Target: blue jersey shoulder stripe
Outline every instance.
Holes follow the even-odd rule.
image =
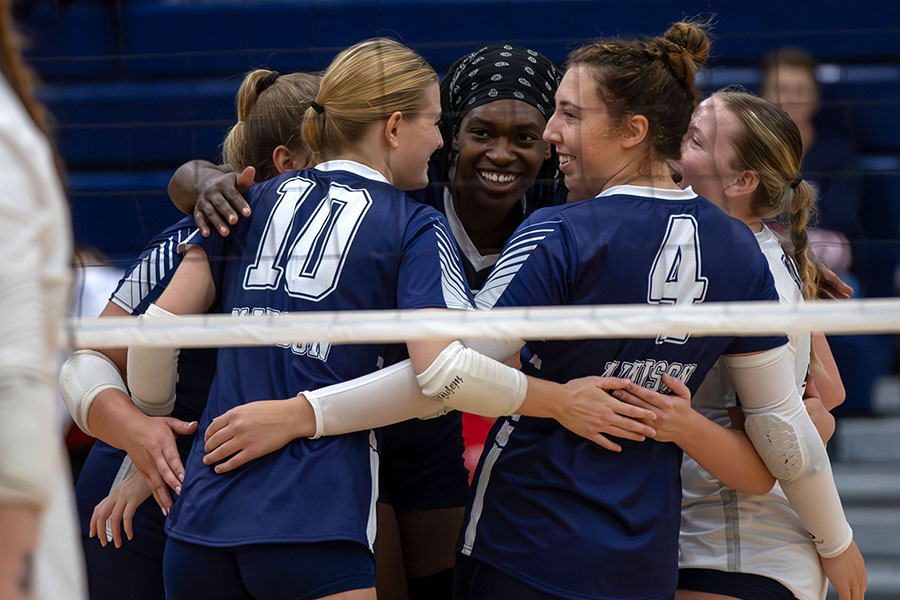
[[[155,237],[128,269],[111,296],[110,301],[132,314],[140,314],[159,296],[180,262],[180,258],[177,253],[178,246],[197,232],[196,226],[186,218],[165,230]]]

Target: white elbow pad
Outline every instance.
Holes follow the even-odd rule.
[[[454,341],[445,348],[425,371],[416,377],[425,395],[453,409],[489,417],[499,417],[515,413],[524,401],[527,389],[527,379],[523,373],[487,357]]]
[[[316,433],[313,438],[350,433],[388,425],[415,418],[424,419],[437,417],[449,412],[443,403],[424,396],[416,380],[416,375],[410,362],[406,360],[358,378],[316,390],[302,392],[313,408],[316,420]]]
[[[127,372],[128,384],[134,404],[146,414],[153,416],[162,416],[170,414],[174,406],[179,348],[161,348],[142,346],[131,346],[128,351]],[[146,320],[162,318],[175,318],[176,316],[152,303],[138,320]]]
[[[852,531],[846,520],[834,482],[828,457],[823,443],[803,404],[794,381],[794,360],[785,345],[775,349],[751,355],[726,357],[726,363],[745,415],[745,431],[770,472],[778,479],[786,496],[806,527],[820,555],[826,558],[836,556],[846,550],[852,540]]]
[[[91,349],[76,350],[63,364],[59,376],[60,393],[75,424],[88,435],[93,435],[88,425],[88,415],[95,397],[104,390],[114,388],[128,394],[124,381],[118,368],[106,355]]]
[[[59,467],[58,456],[60,447],[58,439],[55,394],[50,383],[17,372],[0,372],[0,505],[23,504],[40,507],[47,503]]]

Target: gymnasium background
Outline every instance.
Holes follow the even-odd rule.
[[[900,279],[900,0],[792,0],[722,1],[620,0],[518,0],[514,1],[436,0],[22,0],[15,2],[17,21],[31,42],[27,57],[44,82],[41,95],[57,121],[57,143],[67,166],[76,240],[104,252],[114,265],[129,263],[149,238],[181,216],[166,199],[166,185],[175,168],[191,158],[218,159],[222,137],[234,122],[234,96],[244,72],[261,66],[282,72],[323,69],[340,48],[379,34],[397,38],[423,55],[441,75],[456,58],[491,42],[507,41],[532,47],[561,64],[570,49],[603,35],[660,34],[675,20],[696,15],[714,15],[713,58],[699,81],[707,92],[734,83],[759,91],[762,57],[779,46],[797,46],[817,58],[824,102],[817,125],[853,140],[859,152],[855,174],[862,184],[858,231],[850,240],[853,256],[850,278],[863,296],[897,296]],[[900,373],[897,336],[846,336],[831,339],[847,392],[832,447],[837,481],[870,571],[870,598],[900,598]]]

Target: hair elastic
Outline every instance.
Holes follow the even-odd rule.
[[[258,81],[256,88],[257,96],[259,96],[262,92],[271,87],[280,75],[280,73],[276,71],[272,71],[265,77]]]
[[[802,174],[798,174],[790,183],[789,185],[791,189],[795,189],[803,180]]]
[[[317,111],[316,112],[320,114],[324,114],[325,110],[325,108],[313,100],[310,104],[311,108],[312,108]]]

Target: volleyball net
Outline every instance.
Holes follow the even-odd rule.
[[[144,321],[126,317],[95,319],[72,319],[67,322],[64,340],[77,347],[106,348],[134,345],[187,348],[257,346],[328,341],[333,344],[400,343],[413,340],[471,338],[516,338],[528,340],[551,340],[609,338],[651,338],[659,335],[742,336],[808,332],[812,331],[830,334],[879,334],[900,333],[900,298],[837,301],[812,301],[798,305],[764,302],[709,303],[683,306],[626,305],[504,308],[489,310],[406,310],[313,312],[245,315],[210,314]]]

